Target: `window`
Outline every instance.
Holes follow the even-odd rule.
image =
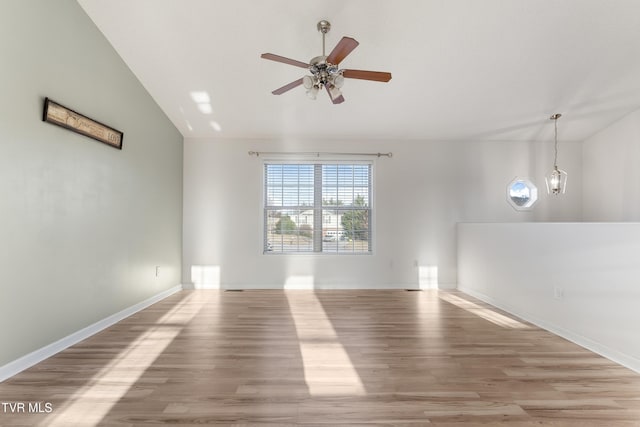
[[[528,178],[516,178],[507,186],[507,200],[515,210],[530,210],[537,200],[537,188]]]
[[[348,163],[334,162],[312,163],[289,163],[267,162],[264,166],[264,252],[269,254],[278,253],[308,253],[363,254],[371,253],[371,177],[372,163]]]

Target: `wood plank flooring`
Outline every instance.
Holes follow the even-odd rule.
[[[0,384],[0,402],[15,404],[0,406],[0,426],[60,425],[142,426],[164,424],[185,426],[209,424],[246,426],[255,425],[330,425],[525,426],[640,426],[640,375],[565,340],[458,292],[260,290],[239,292],[205,291],[182,291]],[[25,403],[25,410],[20,412],[15,403]]]

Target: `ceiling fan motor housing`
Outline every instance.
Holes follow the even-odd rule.
[[[315,76],[317,81],[316,84],[322,85],[322,86],[335,79],[336,76],[342,75],[342,72],[337,65],[326,62],[327,56],[318,56],[311,59],[310,64],[309,71]]]

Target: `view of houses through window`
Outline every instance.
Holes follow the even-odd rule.
[[[344,254],[351,253],[371,253],[371,163],[346,163],[334,162],[312,163],[269,163],[264,164],[264,253],[311,253],[315,252]]]

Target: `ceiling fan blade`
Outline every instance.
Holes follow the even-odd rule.
[[[345,100],[342,94],[335,98],[335,99],[333,98],[329,89],[328,86],[325,86],[327,92],[333,104],[339,104],[345,101]]]
[[[301,78],[299,79],[294,81],[288,84],[273,91],[272,90],[272,94],[276,95],[280,95],[302,84],[303,83],[303,79]]]
[[[336,65],[338,64],[360,44],[354,39],[349,37],[343,37],[328,56],[326,60],[329,63]]]
[[[309,64],[281,56],[269,53],[265,53],[261,55],[261,59],[262,58],[295,66],[307,69],[309,68]]]
[[[348,78],[368,80],[382,82],[388,82],[391,78],[391,73],[386,72],[382,72],[361,70],[354,70],[345,69],[343,72],[343,77]]]

